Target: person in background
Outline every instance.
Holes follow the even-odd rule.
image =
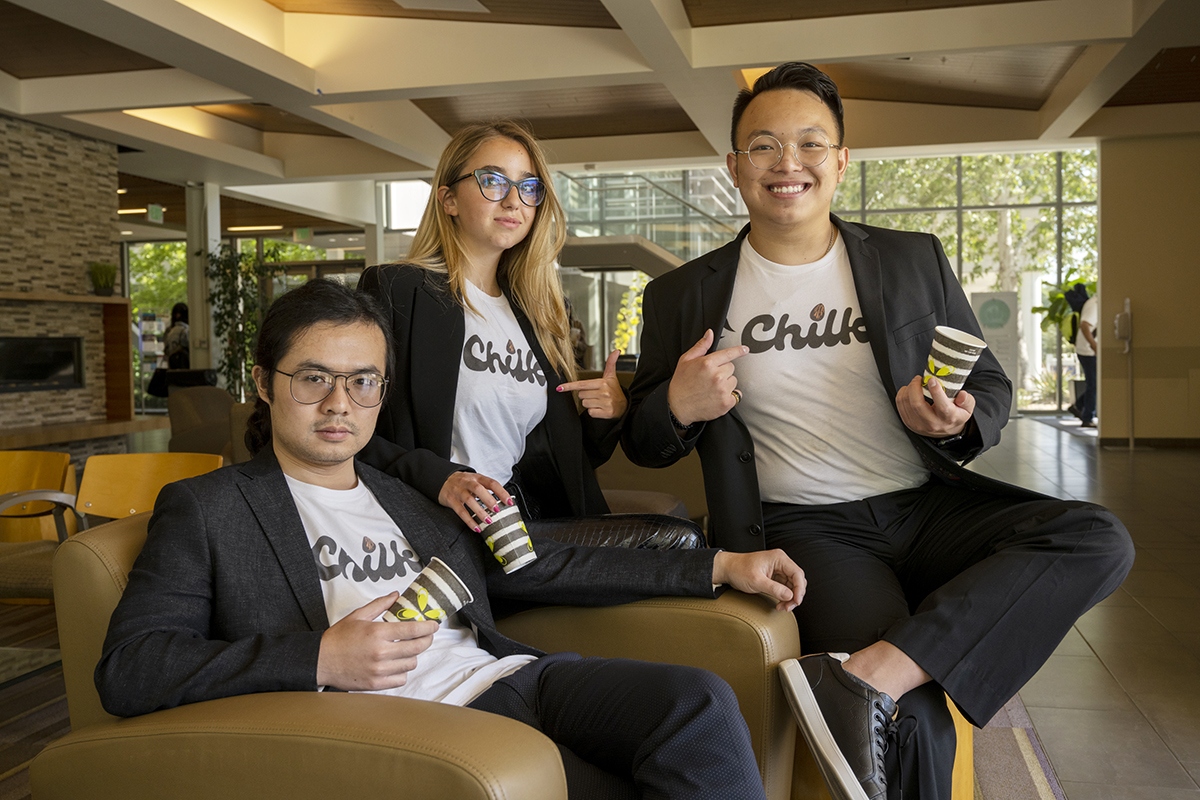
[[[1080,311],[1079,328],[1074,342],[1076,354],[1080,362],[1085,381],[1085,389],[1076,406],[1071,406],[1070,410],[1081,420],[1081,428],[1096,428],[1095,420],[1097,389],[1097,356],[1099,347],[1096,337],[1099,309],[1098,294],[1094,294],[1085,301]]]
[[[593,470],[608,459],[618,443],[627,400],[615,375],[616,350],[609,355],[602,378],[578,382],[568,315],[555,260],[565,240],[565,216],[550,182],[543,152],[529,131],[513,121],[500,121],[463,127],[445,148],[435,171],[432,193],[405,261],[365,269],[358,286],[381,301],[395,342],[397,361],[394,389],[381,414],[377,435],[365,448],[360,459],[408,483],[456,513],[472,529],[490,523],[490,515],[516,496],[527,519],[609,513]],[[584,410],[577,411],[574,392]]]
[[[175,303],[172,309],[170,324],[163,335],[164,351],[163,357],[169,369],[190,369],[190,351],[188,317],[188,307],[186,303]]]

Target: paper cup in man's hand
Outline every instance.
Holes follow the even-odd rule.
[[[963,386],[979,356],[987,346],[986,342],[971,334],[946,326],[937,326],[922,382],[924,397],[932,399],[928,387],[930,378],[936,378],[942,386],[947,397],[952,399]]]
[[[506,573],[511,573],[536,560],[537,556],[533,548],[527,529],[517,506],[502,506],[500,511],[491,516],[492,522],[482,529],[481,533],[487,545]]]
[[[413,621],[430,620],[442,623],[452,614],[473,601],[473,596],[461,579],[440,559],[434,557],[383,616],[386,621]]]

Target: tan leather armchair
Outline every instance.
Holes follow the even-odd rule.
[[[35,800],[90,798],[202,798],[327,797],[382,798],[566,800],[566,787],[557,750],[547,737],[517,722],[474,710],[396,698],[347,694],[275,693],[220,699],[128,719],[109,716],[101,706],[92,679],[109,619],[145,539],[148,514],[140,514],[81,533],[60,546],[54,562],[57,613],[72,732],[47,746],[33,761],[29,773]],[[521,613],[502,622],[503,632],[546,650],[574,649],[586,655],[617,655],[707,667],[731,682],[747,720],[770,799],[791,797],[795,728],[776,676],[777,663],[800,653],[794,620],[759,598],[729,592],[717,600],[662,598],[611,608],[544,608]]]

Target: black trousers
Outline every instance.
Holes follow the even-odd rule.
[[[747,727],[733,691],[725,681],[707,670],[623,659],[583,658],[571,652],[543,657],[502,679],[470,703],[469,707],[506,716],[536,728],[557,744],[563,760],[570,800],[697,800],[766,799]]]
[[[1097,356],[1077,355],[1085,378],[1085,390],[1078,402],[1077,409],[1082,422],[1091,422],[1095,416],[1096,405],[1097,377],[1096,372]]]
[[[982,726],[1034,675],[1081,615],[1119,586],[1133,563],[1133,545],[1125,528],[1111,512],[1092,504],[1030,495],[1026,497],[961,488],[934,479],[922,487],[847,503],[813,506],[764,503],[767,545],[784,549],[804,570],[808,583],[805,599],[795,611],[804,652],[854,652],[880,640],[891,642],[932,676],[933,681],[898,698],[900,730],[888,754],[889,798],[949,799],[956,738],[943,690],[975,726]]]

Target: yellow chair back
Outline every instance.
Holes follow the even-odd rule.
[[[0,494],[19,491],[36,490],[62,491],[70,460],[68,453],[33,451],[0,451]],[[53,504],[48,502],[33,502],[14,507],[4,512],[2,516],[21,517],[47,512],[53,508]]]
[[[0,494],[12,492],[35,490],[59,491],[73,495],[76,489],[75,472],[66,453],[35,451],[0,451]],[[11,508],[0,514],[0,542],[22,542],[44,540],[57,541],[58,537],[50,502],[28,502]],[[75,520],[67,514],[68,534],[76,531]]]
[[[122,518],[153,509],[158,493],[168,483],[212,471],[222,466],[221,455],[198,453],[144,453],[138,454],[97,455],[89,458],[86,463],[75,508],[78,513],[111,518]]]

